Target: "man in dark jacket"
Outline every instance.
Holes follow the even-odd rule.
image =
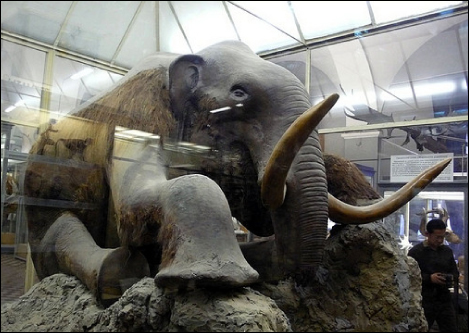
[[[448,246],[443,244],[445,238],[446,228],[446,224],[440,219],[434,219],[429,221],[426,227],[426,233],[427,239],[413,247],[409,250],[408,255],[412,257],[417,261],[421,271],[422,279],[422,303],[429,330],[436,320],[440,332],[457,332],[457,316],[453,304],[452,295],[449,289],[455,286],[454,281],[458,281],[459,272],[454,257],[452,249]]]

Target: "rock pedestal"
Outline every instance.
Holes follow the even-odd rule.
[[[143,331],[152,332],[184,331],[225,332],[283,332],[342,331],[427,332],[427,325],[421,306],[421,279],[417,263],[399,248],[398,241],[380,221],[362,226],[334,227],[326,243],[323,265],[311,285],[306,287],[297,286],[289,279],[273,284],[264,283],[250,287],[221,290],[200,289],[184,292],[170,293],[156,287],[153,278],[144,278],[128,289],[120,299],[107,309],[100,306],[94,297],[78,279],[62,274],[53,275],[41,281],[15,302],[2,306],[1,326],[2,332],[30,331],[121,332]]]

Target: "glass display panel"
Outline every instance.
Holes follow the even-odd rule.
[[[33,125],[38,125],[40,121],[40,114],[38,111],[40,108],[46,53],[42,51],[37,50],[6,41],[2,39],[1,44],[1,77],[1,117],[2,121],[25,123]]]
[[[15,125],[4,122],[2,122],[2,213],[1,227],[2,235],[2,251],[8,251],[25,260],[27,252],[27,222],[24,211],[23,186],[24,171],[29,150],[37,136],[37,128],[19,125]]]

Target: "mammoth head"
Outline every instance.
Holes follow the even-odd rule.
[[[263,154],[263,150],[271,150],[282,134],[295,118],[310,107],[309,98],[301,82],[287,70],[259,57],[241,42],[230,41],[220,43],[202,50],[200,53],[180,56],[172,62],[169,68],[169,90],[173,115],[180,122],[179,138],[188,141],[197,141],[202,144],[218,145],[223,144],[227,146],[236,140],[250,147],[250,153],[256,155],[256,160],[267,159]],[[257,149],[261,145],[268,145],[267,149]]]

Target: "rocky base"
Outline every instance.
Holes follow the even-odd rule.
[[[381,221],[362,226],[335,227],[327,241],[324,262],[312,284],[306,287],[296,286],[290,279],[274,284],[262,284],[229,290],[217,290],[201,289],[186,292],[170,293],[156,287],[153,278],[144,278],[127,290],[119,300],[107,309],[99,305],[94,297],[78,279],[61,274],[50,276],[37,284],[17,301],[2,307],[1,328],[3,332],[31,331],[122,332],[142,331],[153,332],[185,331],[190,332],[291,332],[336,331],[426,332],[427,326],[420,303],[421,280],[418,265],[399,248],[398,242]]]

